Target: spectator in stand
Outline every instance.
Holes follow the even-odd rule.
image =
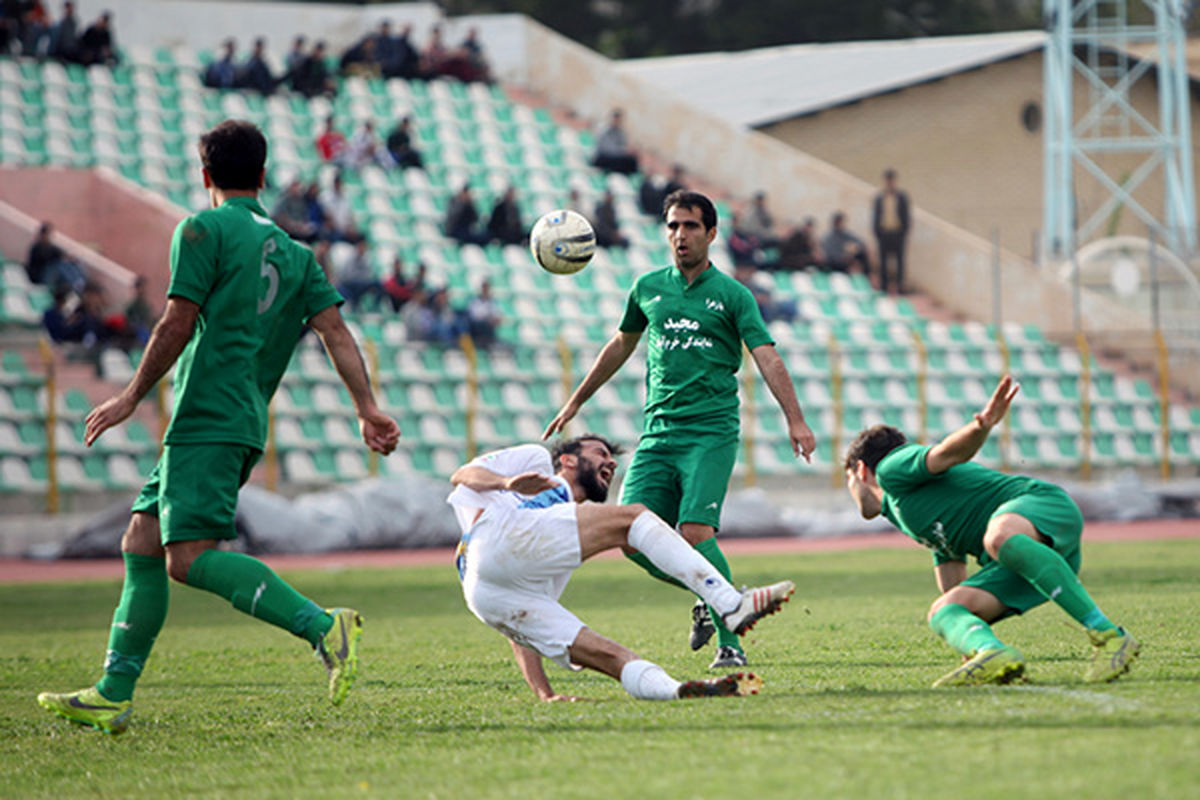
[[[595,206],[592,222],[596,238],[597,245],[601,247],[628,247],[628,239],[620,232],[618,219],[615,208],[615,201],[612,191],[606,189],[605,193]]]
[[[466,311],[467,330],[474,344],[478,347],[487,348],[496,343],[496,332],[503,319],[501,312],[492,294],[490,281],[485,279],[480,286],[479,293],[469,301]]]
[[[831,229],[821,242],[821,248],[825,256],[824,266],[828,270],[836,271],[869,273],[869,264],[867,250],[863,241],[848,230],[845,225],[845,213],[838,211],[831,216]]]
[[[407,339],[414,341],[427,341],[431,339],[434,323],[434,315],[429,301],[430,293],[425,286],[415,288],[411,299],[400,309],[399,316],[405,330]]]
[[[387,137],[386,144],[387,150],[396,166],[403,168],[423,168],[423,161],[420,153],[413,144],[412,123],[412,117],[405,115]]]
[[[53,289],[53,304],[43,314],[43,326],[54,343],[79,342],[82,338],[81,324],[77,298],[66,285],[59,285]]]
[[[75,59],[78,45],[78,22],[75,13],[75,4],[71,0],[67,0],[63,5],[62,15],[57,23],[53,24],[50,29],[47,53],[48,57],[63,61],[71,61]]]
[[[419,76],[429,80],[442,76],[442,68],[449,55],[442,38],[441,25],[435,25],[431,28],[429,42],[419,55]]]
[[[741,214],[736,213],[731,216],[730,230],[726,236],[726,243],[732,260],[735,266],[751,265],[757,267],[759,260],[756,240],[744,231],[744,221]]]
[[[20,38],[21,50],[22,55],[41,58],[45,55],[50,27],[50,19],[42,0],[26,0],[21,18],[22,30]]]
[[[463,244],[474,244],[485,245],[488,241],[488,234],[477,229],[480,218],[468,184],[464,184],[453,197],[448,205],[443,227],[443,233]]]
[[[774,220],[766,206],[766,194],[760,190],[753,195],[751,208],[740,217],[741,231],[753,240],[757,248],[771,248],[777,246],[779,242],[779,238],[774,229]]]
[[[157,317],[146,295],[146,278],[140,275],[135,279],[134,288],[134,295],[126,307],[124,313],[127,328],[139,345],[146,346],[151,332],[157,321]]]
[[[632,174],[638,172],[638,158],[630,147],[623,125],[623,111],[618,108],[611,111],[608,125],[597,135],[596,148],[592,164],[600,169],[625,174]]]
[[[67,257],[64,251],[53,242],[53,225],[49,222],[42,222],[28,252],[25,269],[30,282],[47,286],[53,290],[60,285],[65,285],[70,291],[81,292],[86,284],[86,276],[79,264]]]
[[[233,89],[237,84],[237,68],[235,63],[236,41],[232,38],[227,38],[222,45],[223,51],[221,57],[211,62],[204,71],[202,81],[205,86],[216,89]]]
[[[284,80],[290,80],[291,78],[307,57],[304,51],[304,47],[306,43],[306,37],[303,35],[296,35],[293,40],[292,46],[286,55],[284,61],[285,73]]]
[[[297,67],[292,77],[292,89],[310,98],[322,94],[332,97],[336,92],[336,84],[330,75],[326,61],[326,47],[324,41],[317,41],[312,50]]]
[[[419,77],[421,56],[413,42],[411,24],[406,24],[394,39],[394,45],[396,52],[394,66],[385,65],[385,77],[397,77],[408,79]]]
[[[477,28],[471,26],[466,36],[459,46],[451,55],[449,63],[443,66],[443,72],[451,77],[455,77],[465,82],[491,82],[490,66],[483,52],[482,46],[479,41]]]
[[[397,255],[393,261],[391,273],[382,285],[384,294],[390,299],[394,311],[399,312],[408,301],[412,299],[416,283],[405,278],[403,260]]]
[[[394,163],[388,151],[380,140],[375,130],[373,121],[369,118],[364,120],[350,140],[346,149],[345,163],[349,166],[355,168],[360,168],[369,164],[375,164],[384,168],[391,168]]]
[[[329,221],[325,210],[320,201],[320,185],[314,180],[304,185],[304,199],[308,222],[312,225],[318,240],[329,241],[332,237]]]
[[[895,264],[893,289],[895,294],[904,294],[905,246],[910,226],[909,196],[897,187],[897,175],[894,169],[889,168],[883,174],[884,186],[874,199],[872,211],[873,229],[878,244],[879,288],[884,294],[889,292],[890,262]]]
[[[368,249],[368,242],[361,238],[356,244],[353,256],[347,260],[340,271],[337,287],[352,309],[358,310],[364,296],[370,295],[378,301],[383,299],[385,295],[382,283],[377,279]]]
[[[112,341],[115,331],[106,318],[105,306],[106,302],[104,290],[99,284],[89,282],[84,288],[79,302],[79,330],[81,334],[81,342],[91,355],[98,356],[99,352]]]
[[[662,204],[666,197],[678,190],[686,188],[683,180],[685,175],[682,165],[674,164],[669,178],[665,179],[658,176],[645,176],[639,191],[639,206],[643,212],[657,218],[662,217]]]
[[[794,227],[780,243],[778,260],[775,269],[786,271],[797,271],[823,262],[822,254],[818,244],[815,229],[815,219],[811,216],[805,218],[799,227]]]
[[[382,66],[376,52],[377,39],[375,34],[368,34],[345,51],[340,60],[339,68],[343,75],[351,75],[369,78],[378,78],[382,76]]]
[[[526,238],[526,231],[521,219],[520,211],[517,201],[515,188],[510,185],[494,204],[487,225],[487,230],[489,238],[506,245],[511,244],[517,245],[525,243]]]
[[[303,184],[298,178],[290,181],[284,192],[278,199],[271,213],[272,219],[294,239],[302,242],[311,243],[318,239],[318,229],[310,220],[309,212],[305,199],[305,189]]]
[[[752,292],[765,323],[770,323],[776,320],[793,321],[797,314],[795,300],[778,301],[774,299],[772,282],[770,278],[751,264],[743,264],[735,267],[734,278]]]
[[[99,18],[89,26],[79,38],[77,50],[77,61],[85,66],[93,64],[105,64],[114,67],[119,61],[112,33],[111,23],[112,17],[111,12],[106,11],[101,14]]]
[[[254,90],[264,95],[269,95],[273,93],[279,82],[272,72],[266,60],[265,48],[266,44],[265,38],[259,37],[254,40],[252,54],[240,68],[237,80],[238,86]]]
[[[452,307],[447,289],[443,287],[434,291],[430,296],[429,304],[432,315],[432,327],[430,333],[430,341],[440,345],[449,346],[456,344],[459,338],[466,330],[466,324],[463,314]]]
[[[373,50],[383,78],[398,77],[403,53],[400,37],[392,35],[390,22],[384,19],[379,24],[374,34],[370,34],[374,42]]]
[[[331,239],[355,243],[363,238],[355,220],[352,207],[344,186],[343,176],[340,172],[335,175],[331,186],[321,193],[319,199],[325,213]]]
[[[342,163],[345,157],[348,144],[345,135],[338,130],[333,115],[328,115],[325,120],[323,129],[315,142],[318,153],[323,161],[336,164]]]

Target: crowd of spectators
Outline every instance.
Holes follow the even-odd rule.
[[[394,33],[390,22],[384,20],[375,29],[354,43],[338,56],[334,69],[324,40],[316,40],[309,49],[306,35],[296,36],[284,59],[283,71],[277,74],[273,71],[266,53],[266,38],[255,38],[250,55],[243,61],[237,60],[237,40],[231,37],[221,42],[221,53],[202,70],[203,85],[219,89],[249,89],[268,96],[283,86],[306,97],[331,96],[337,92],[336,75],[430,80],[445,77],[467,82],[492,82],[490,69],[475,28],[471,28],[456,47],[448,47],[444,44],[441,26],[435,24],[424,47],[419,47],[413,40],[411,24]]]
[[[0,5],[0,54],[13,53],[38,58],[48,58],[64,62],[84,65],[101,64],[115,65],[119,59],[114,40],[111,11],[104,11],[86,27],[81,27],[73,0],[65,0],[58,19],[53,19],[43,0],[4,0]]]
[[[503,245],[521,245],[527,241],[528,231],[522,218],[515,188],[510,186],[495,200],[485,224],[481,224],[482,218],[476,204],[469,184],[463,184],[448,203],[443,224],[443,234],[462,244],[474,244],[482,246],[494,241]]]

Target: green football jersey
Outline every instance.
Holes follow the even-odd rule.
[[[640,276],[632,287],[619,329],[624,332],[648,332],[644,435],[683,431],[722,433],[738,430],[738,389],[736,373],[742,362],[742,341],[749,349],[773,343],[751,291],[734,279],[710,265],[689,285],[677,266],[666,267]]]
[[[884,492],[882,514],[904,533],[932,550],[935,563],[965,560],[969,554],[985,562],[990,560],[983,549],[983,538],[990,517],[1001,504],[1025,493],[1040,483],[1033,478],[1005,474],[971,462],[957,465],[940,474],[931,474],[926,467],[926,455],[931,447],[908,443],[887,454],[878,464],[875,471],[877,481]]]
[[[269,402],[286,368],[305,325],[314,314],[342,301],[307,248],[294,241],[273,222],[255,199],[238,197],[185,219],[175,229],[170,252],[171,278],[167,295],[187,299],[201,306],[195,331],[176,363],[174,411],[164,439],[167,444],[206,443],[242,444],[262,450],[266,440]]]

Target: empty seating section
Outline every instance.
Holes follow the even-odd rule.
[[[556,123],[547,111],[513,102],[498,87],[442,81],[343,79],[336,99],[215,92],[199,86],[197,54],[177,50],[135,51],[116,69],[0,59],[0,164],[107,166],[189,210],[204,207],[208,199],[194,178],[196,136],[225,117],[247,118],[263,127],[270,141],[267,207],[292,177],[328,182],[335,168],[320,161],[312,142],[330,113],[346,133],[368,118],[382,136],[409,114],[426,169],[388,170],[373,166],[345,172],[345,185],[381,277],[396,255],[409,265],[426,264],[430,283],[449,287],[453,301],[465,301],[486,278],[504,315],[500,346],[477,353],[477,398],[468,398],[469,359],[462,351],[409,342],[396,314],[369,306],[348,318],[369,353],[383,400],[405,431],[399,452],[377,462],[380,475],[401,475],[410,470],[444,476],[464,460],[468,441],[480,450],[536,439],[614,330],[635,276],[670,259],[659,226],[637,210],[638,176],[605,175],[587,165],[594,142],[590,134]],[[1017,469],[1074,468],[1086,454],[1097,466],[1154,464],[1162,453],[1159,405],[1149,384],[1091,365],[1089,442],[1083,438],[1079,354],[1047,341],[1036,328],[1007,324],[1000,333],[979,323],[949,324],[921,318],[907,300],[881,296],[861,275],[806,271],[772,274],[776,296],[795,299],[797,318],[769,324],[820,443],[811,466],[793,457],[782,417],[764,382],[748,361],[743,376],[744,429],[756,474],[827,473],[837,467],[847,441],[864,426],[886,422],[929,442],[964,424],[986,401],[999,375],[1012,370],[1024,387],[1010,419],[979,455],[983,463]],[[516,187],[525,222],[566,203],[573,188],[585,213],[608,188],[631,247],[598,251],[590,267],[574,277],[554,277],[537,269],[521,246],[458,246],[439,231],[447,201],[466,182],[483,210],[510,184]],[[374,467],[361,445],[347,394],[314,337],[304,339],[276,397],[274,438],[283,480],[313,485],[364,478]],[[59,479],[66,488],[137,486],[158,452],[155,437],[135,422],[88,450],[80,442],[83,408],[68,408],[54,429]],[[48,466],[39,380],[6,356],[0,382],[0,489],[18,491],[44,487]],[[630,446],[641,428],[645,347],[583,408],[571,431],[597,431]],[[35,327],[49,299],[42,287],[29,286],[18,264],[5,264],[0,326]],[[1200,409],[1171,406],[1168,448],[1173,463],[1194,465],[1200,452]],[[117,359],[105,367],[115,381],[129,373]]]

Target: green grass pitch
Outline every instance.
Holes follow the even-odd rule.
[[[579,704],[538,704],[522,682],[505,641],[466,611],[451,567],[291,573],[293,584],[320,603],[357,606],[366,618],[361,679],[344,706],[333,709],[324,698],[324,672],[302,642],[234,611],[214,596],[173,586],[170,616],[141,682],[129,733],[112,738],[59,720],[35,705],[37,691],[78,689],[97,679],[118,583],[0,586],[5,625],[0,631],[0,797],[222,797],[605,798],[1063,798],[1200,797],[1200,540],[1085,544],[1084,579],[1104,609],[1144,640],[1143,656],[1131,674],[1110,685],[1083,685],[1088,643],[1055,606],[998,625],[998,633],[1028,656],[1031,683],[1023,686],[933,691],[929,684],[957,661],[923,622],[935,589],[927,554],[914,550],[734,558],[739,583],[793,577],[799,590],[782,614],[761,622],[747,643],[753,667],[767,682],[759,697],[667,703],[634,702],[608,677],[547,667],[556,689],[593,699]],[[711,654],[686,650],[689,598],[621,560],[586,564],[574,577],[564,601],[595,629],[634,648],[681,679],[704,676]]]

